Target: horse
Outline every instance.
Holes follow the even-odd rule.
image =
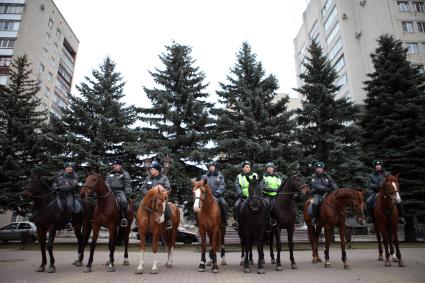
[[[313,259],[313,263],[321,262],[318,252],[317,247],[322,228],[324,226],[325,242],[325,260],[324,267],[328,268],[332,267],[329,261],[329,249],[333,230],[335,225],[338,226],[341,242],[342,258],[344,269],[350,269],[351,267],[347,260],[345,248],[346,243],[345,236],[346,207],[350,207],[359,223],[364,223],[364,216],[363,209],[365,205],[363,197],[365,192],[352,189],[342,188],[326,195],[325,195],[320,208],[320,212],[317,226],[312,225],[312,218],[308,211],[308,206],[312,203],[312,199],[310,199],[305,203],[303,212],[305,221],[308,229],[308,236],[312,247]]]
[[[49,232],[47,247],[50,259],[50,265],[48,269],[49,274],[56,272],[55,261],[53,254],[53,245],[57,230],[63,230],[69,219],[69,214],[58,205],[60,201],[55,191],[51,190],[51,186],[47,182],[40,174],[33,172],[26,182],[23,188],[23,195],[31,198],[34,202],[33,217],[33,221],[37,227],[37,231],[42,257],[42,264],[38,267],[37,272],[44,272],[47,263],[46,250],[46,234]],[[78,258],[73,264],[77,266],[82,266],[82,262],[84,255],[84,250],[89,238],[91,231],[91,221],[93,209],[90,203],[80,199],[80,204],[82,208],[81,212],[72,216],[72,223],[78,243]]]
[[[109,232],[109,241],[108,246],[110,251],[107,271],[110,272],[115,271],[114,262],[114,254],[117,236],[117,229],[120,225],[121,215],[119,207],[115,196],[110,188],[106,186],[104,177],[102,175],[93,172],[87,176],[81,190],[82,195],[95,192],[97,196],[97,201],[93,216],[93,222],[92,226],[93,230],[92,240],[90,248],[90,257],[86,266],[83,272],[91,272],[94,253],[100,228],[103,227],[107,228]],[[129,198],[128,211],[126,219],[130,225],[126,227],[120,227],[118,232],[124,234],[124,248],[125,248],[123,265],[129,265],[128,254],[128,250],[129,234],[131,230],[131,224],[134,218],[134,212],[132,200]]]
[[[297,175],[293,175],[286,180],[284,184],[281,185],[271,211],[271,217],[277,221],[277,225],[273,226],[269,236],[270,252],[271,259],[273,264],[276,264],[276,270],[280,271],[284,270],[281,264],[280,255],[282,247],[280,236],[282,228],[287,230],[288,246],[290,254],[291,268],[294,269],[298,269],[294,259],[293,252],[294,245],[293,244],[293,233],[294,235],[296,217],[295,208],[294,195],[299,192],[305,194],[309,193],[309,187],[305,182],[303,177]],[[273,238],[276,238],[277,260],[275,260],[273,250]]]
[[[245,253],[244,262],[244,272],[247,273],[251,272],[250,268],[249,255],[251,249],[254,242],[257,242],[258,259],[257,274],[264,274],[264,260],[263,241],[264,239],[268,212],[260,184],[260,180],[255,175],[251,181],[248,177],[247,179],[249,183],[249,197],[242,203],[239,213],[240,213],[239,222],[240,223],[239,230],[238,229],[242,247]]]
[[[197,215],[199,229],[199,233],[201,238],[201,263],[199,264],[198,271],[203,272],[205,271],[206,261],[205,255],[206,249],[206,237],[208,233],[211,248],[209,254],[212,261],[212,272],[215,273],[219,272],[216,253],[221,246],[221,264],[226,266],[224,245],[225,227],[221,217],[221,212],[218,203],[213,196],[210,188],[205,180],[198,181],[192,180],[194,201],[193,208]]]
[[[171,210],[171,216],[172,228],[168,230],[165,229],[164,214],[166,206],[166,202],[168,202],[168,194],[162,185],[156,185],[147,191],[137,211],[136,220],[137,220],[140,243],[140,261],[135,274],[143,274],[144,257],[145,249],[145,240],[148,233],[152,233],[153,237],[152,240],[153,264],[151,274],[158,274],[157,259],[158,243],[160,235],[162,235],[168,248],[168,258],[165,266],[171,268],[173,264],[173,256],[177,235],[177,231],[180,221],[180,211],[173,202],[168,204]]]
[[[399,175],[398,174],[394,176],[390,175],[385,177],[384,181],[380,188],[380,190],[376,197],[375,205],[373,210],[374,216],[374,224],[378,245],[379,255],[378,260],[383,261],[382,253],[383,253],[381,238],[382,237],[385,249],[386,260],[385,261],[385,266],[391,266],[391,263],[389,259],[391,253],[394,254],[393,244],[395,245],[397,260],[400,267],[404,267],[405,265],[401,257],[397,232],[398,230],[398,211],[396,205],[397,200],[400,200],[399,191],[399,184],[398,179]],[[388,244],[390,247],[390,252],[388,250]]]

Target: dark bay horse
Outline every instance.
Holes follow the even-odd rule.
[[[114,264],[114,254],[118,232],[117,228],[120,226],[121,214],[117,201],[111,189],[106,186],[104,177],[97,173],[91,173],[86,178],[85,183],[82,188],[81,194],[97,193],[97,201],[93,216],[93,232],[90,250],[90,256],[84,272],[91,272],[94,253],[100,228],[103,227],[107,228],[109,232],[109,242],[108,246],[110,251],[107,271],[115,271]],[[128,212],[126,217],[129,224],[126,228],[119,227],[119,232],[124,234],[124,246],[125,250],[124,255],[124,265],[129,265],[128,256],[128,250],[129,234],[131,230],[131,224],[134,218],[134,211],[132,201],[130,198]]]
[[[206,261],[205,255],[206,249],[206,238],[207,234],[210,241],[210,255],[212,262],[212,272],[215,273],[219,272],[216,253],[221,246],[221,254],[222,264],[226,265],[224,245],[225,227],[222,221],[220,208],[218,203],[212,195],[211,188],[207,185],[205,180],[198,181],[192,180],[194,200],[193,208],[196,213],[199,227],[199,232],[201,239],[201,262],[197,270],[201,272],[205,271]]]
[[[382,261],[383,259],[382,253],[383,253],[381,241],[381,237],[382,237],[385,249],[385,266],[391,266],[391,263],[389,259],[390,255],[394,253],[393,243],[395,246],[399,267],[404,267],[405,265],[401,257],[397,232],[398,230],[398,211],[396,205],[397,200],[400,199],[399,192],[398,174],[394,176],[390,175],[385,177],[384,181],[376,198],[375,206],[373,211],[374,215],[374,226],[378,242],[379,256],[378,260]],[[388,246],[390,246],[390,253],[388,250]]]
[[[32,173],[24,186],[23,195],[32,198],[34,204],[33,211],[33,221],[37,227],[37,231],[42,257],[42,262],[36,271],[44,273],[47,262],[46,251],[46,236],[49,231],[47,247],[50,259],[50,265],[47,272],[52,273],[56,271],[55,265],[55,260],[53,254],[53,245],[57,230],[63,230],[69,219],[69,214],[60,208],[58,202],[58,198],[56,192],[51,190],[51,187],[45,179],[38,173]],[[73,229],[78,241],[78,259],[73,264],[81,267],[83,258],[84,250],[91,232],[92,207],[90,203],[83,200],[79,200],[83,210],[72,218]]]
[[[318,252],[317,247],[322,227],[324,228],[325,240],[325,262],[324,267],[327,268],[331,267],[329,260],[329,249],[334,226],[338,226],[341,241],[342,259],[345,269],[351,268],[351,266],[347,260],[345,248],[346,244],[345,233],[346,207],[350,207],[358,222],[364,222],[364,216],[363,209],[365,205],[363,197],[364,195],[363,191],[359,191],[345,188],[342,188],[324,196],[324,199],[321,204],[318,222],[316,226],[312,225],[312,218],[308,212],[308,208],[313,199],[309,199],[304,206],[304,219],[307,225],[309,239],[312,247],[313,257],[313,263],[321,262]]]
[[[249,254],[252,249],[253,244],[257,243],[258,261],[257,273],[261,274],[265,273],[263,265],[264,265],[264,253],[263,248],[268,212],[260,184],[260,181],[255,175],[251,181],[248,177],[247,179],[249,183],[249,197],[245,200],[241,206],[239,214],[240,223],[239,230],[239,235],[242,247],[245,253],[244,264],[244,272],[248,273],[251,272],[249,258]]]
[[[290,254],[291,268],[296,269],[298,268],[295,262],[293,254],[293,236],[295,228],[296,216],[296,208],[294,200],[294,195],[299,192],[304,194],[309,193],[309,188],[302,176],[294,175],[286,180],[279,190],[271,211],[271,217],[277,221],[277,225],[273,226],[272,230],[269,237],[270,249],[270,255],[273,263],[276,263],[276,270],[280,271],[283,270],[281,263],[280,255],[282,247],[280,236],[281,232],[281,229],[287,229],[288,245]],[[275,261],[273,250],[273,239],[276,238],[277,257],[277,261]]]
[[[143,274],[144,257],[145,249],[145,240],[148,233],[151,233],[153,237],[152,243],[153,259],[152,274],[158,273],[157,261],[158,243],[160,236],[163,235],[168,249],[168,259],[165,266],[171,268],[173,264],[173,256],[177,235],[177,231],[180,221],[180,212],[176,205],[172,203],[168,204],[171,210],[171,216],[172,228],[168,230],[165,229],[164,216],[165,208],[168,201],[168,194],[162,185],[156,185],[147,191],[137,211],[136,219],[137,221],[140,240],[140,261],[135,274]]]

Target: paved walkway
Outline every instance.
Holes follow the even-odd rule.
[[[51,274],[34,272],[40,263],[40,251],[32,250],[24,250],[0,249],[0,282],[14,282],[18,283],[31,282],[104,282],[122,283],[137,282],[168,282],[172,283],[181,282],[307,282],[369,282],[401,282],[405,283],[414,282],[425,282],[425,248],[406,248],[401,250],[407,267],[401,268],[396,265],[389,267],[384,267],[383,262],[376,262],[377,252],[373,249],[358,249],[348,250],[348,259],[353,266],[352,270],[344,270],[340,258],[340,250],[335,248],[331,250],[332,269],[325,269],[322,264],[311,264],[311,251],[296,251],[294,256],[300,269],[296,270],[289,270],[288,253],[284,252],[283,256],[284,270],[280,272],[274,270],[274,266],[269,263],[268,251],[266,251],[266,274],[260,275],[256,273],[256,268],[252,267],[252,273],[248,274],[243,273],[239,264],[240,254],[236,252],[227,253],[228,266],[220,266],[220,273],[214,275],[209,271],[201,273],[196,270],[201,256],[194,248],[177,249],[175,253],[175,266],[171,269],[165,268],[164,264],[166,257],[165,253],[159,254],[160,270],[158,275],[152,275],[148,273],[140,275],[134,274],[138,261],[138,252],[132,248],[129,257],[131,266],[122,266],[123,255],[120,249],[116,254],[116,272],[108,273],[102,263],[107,259],[108,253],[104,249],[95,253],[95,259],[92,273],[87,274],[83,273],[81,268],[74,267],[70,264],[76,257],[76,253],[69,251],[55,251],[57,273]],[[152,267],[151,253],[147,253],[145,257],[147,272]]]

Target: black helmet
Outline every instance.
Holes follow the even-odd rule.
[[[74,170],[75,164],[72,162],[64,162],[63,169],[64,167],[64,169],[68,167],[72,167]]]
[[[243,162],[241,168],[242,166],[242,168],[246,165],[252,166],[250,161],[247,161],[247,160]]]
[[[373,160],[372,164],[374,168],[378,165],[382,165],[381,166],[383,165],[383,161],[378,159],[374,159],[376,160]]]
[[[162,167],[157,161],[153,161],[151,165],[151,168],[153,168],[161,172],[162,168]]]
[[[265,167],[266,169],[270,167],[274,168],[275,166],[273,162],[268,162]]]
[[[314,166],[316,168],[324,168],[325,166],[324,162],[321,162],[319,161],[315,163]]]
[[[114,160],[112,164],[115,165],[115,164],[122,165],[123,164],[122,160],[118,159],[117,159],[115,160]]]

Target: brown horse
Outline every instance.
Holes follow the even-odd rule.
[[[213,197],[210,187],[206,184],[206,180],[197,181],[192,180],[194,200],[193,208],[196,213],[199,227],[199,232],[201,239],[201,263],[199,264],[198,271],[203,272],[205,271],[206,261],[205,255],[206,249],[206,237],[208,233],[211,248],[209,254],[212,261],[212,272],[215,273],[219,272],[216,253],[221,246],[221,253],[222,265],[226,265],[224,245],[225,227],[222,221],[220,208],[217,201]]]
[[[49,236],[47,245],[47,249],[50,257],[50,264],[48,272],[52,273],[56,271],[55,264],[55,260],[53,254],[53,246],[55,237],[57,230],[63,229],[69,218],[69,214],[59,207],[56,192],[51,190],[51,186],[47,182],[40,174],[33,172],[24,186],[23,195],[31,198],[34,202],[33,213],[34,218],[33,220],[37,228],[37,232],[39,240],[42,257],[42,262],[37,271],[44,272],[47,261],[46,252],[46,235],[49,231]],[[77,266],[82,266],[83,254],[91,232],[91,223],[93,208],[89,202],[80,199],[80,204],[82,208],[81,212],[72,217],[72,223],[78,243],[78,259],[73,264]]]
[[[342,259],[345,269],[349,269],[351,266],[347,260],[345,248],[346,243],[345,234],[346,208],[350,206],[358,222],[364,222],[364,216],[363,209],[365,204],[363,199],[364,193],[353,189],[342,188],[326,195],[321,205],[318,223],[316,226],[312,225],[312,218],[308,212],[308,208],[313,199],[309,199],[304,206],[304,219],[307,225],[309,239],[312,247],[313,257],[313,263],[321,262],[317,247],[322,227],[324,227],[325,241],[325,268],[329,268],[331,266],[329,260],[329,249],[334,226],[338,226],[341,241]]]
[[[86,194],[95,192],[97,196],[97,202],[93,216],[93,222],[92,226],[93,230],[92,240],[90,250],[90,256],[84,272],[91,272],[94,252],[100,228],[103,227],[107,228],[109,232],[109,242],[108,246],[110,251],[107,271],[115,271],[114,264],[114,254],[117,236],[117,229],[120,225],[121,215],[116,199],[111,189],[105,185],[105,180],[102,175],[95,173],[91,173],[86,178],[85,183],[82,188],[81,194]],[[125,250],[124,257],[124,265],[129,265],[128,256],[128,250],[129,234],[131,229],[131,225],[124,228],[120,227],[118,232],[123,233]],[[132,201],[129,199],[129,209],[126,217],[129,224],[131,224],[134,218],[134,211]]]
[[[140,260],[139,265],[135,273],[138,274],[143,274],[144,257],[145,249],[145,240],[148,233],[152,233],[153,237],[152,243],[153,259],[153,266],[151,271],[152,275],[158,273],[157,260],[158,243],[160,235],[163,235],[168,248],[168,259],[165,266],[171,268],[173,264],[173,255],[176,241],[177,231],[180,221],[180,212],[174,203],[169,203],[171,213],[172,229],[168,230],[165,230],[164,215],[165,208],[168,201],[168,194],[162,185],[156,185],[149,190],[144,197],[137,211],[136,219],[137,221],[140,240]]]
[[[382,237],[385,249],[386,260],[385,261],[385,266],[391,266],[391,263],[389,259],[390,255],[394,253],[393,243],[395,246],[397,259],[400,267],[404,267],[405,265],[401,257],[397,232],[398,230],[398,211],[395,203],[400,199],[399,192],[398,174],[394,176],[390,175],[385,177],[384,181],[376,198],[375,206],[373,211],[374,215],[374,226],[378,242],[379,256],[378,260],[383,261],[381,238]],[[390,247],[390,253],[388,250],[388,244]]]

